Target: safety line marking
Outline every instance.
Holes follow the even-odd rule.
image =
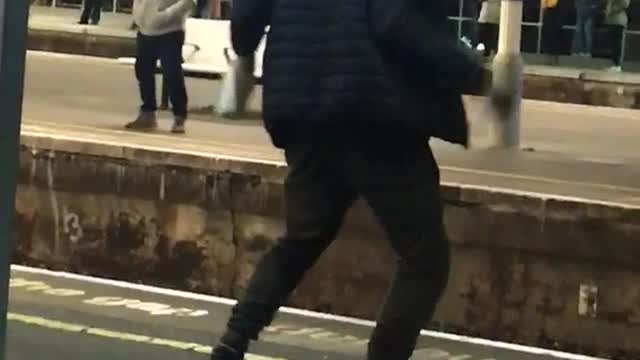
[[[55,271],[13,264],[10,268],[14,271],[60,278],[101,285],[114,287],[191,300],[233,306],[237,300],[209,295],[126,282],[124,281],[107,279],[65,272]],[[434,338],[463,343],[536,355],[548,356],[568,360],[608,360],[608,359],[570,353],[530,346],[497,341],[474,337],[427,330],[422,330],[421,335]],[[284,314],[295,315],[312,319],[322,320],[365,327],[374,327],[376,323],[372,321],[288,307],[281,307],[280,312]]]
[[[188,342],[177,340],[153,337],[145,335],[131,333],[101,328],[49,319],[42,317],[7,312],[7,320],[32,326],[36,326],[64,332],[83,334],[129,342],[158,346],[173,350],[188,351],[203,354],[210,354],[212,350],[211,346],[201,344],[193,342]],[[287,359],[254,354],[245,354],[245,360],[285,360]]]

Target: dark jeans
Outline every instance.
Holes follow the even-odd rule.
[[[210,8],[209,8],[211,0],[197,0],[196,3],[196,7],[194,13],[194,18],[201,18],[206,19],[210,17]]]
[[[595,26],[595,13],[588,11],[578,11],[577,16],[576,29],[573,44],[573,53],[580,55],[592,55],[593,43],[593,34]]]
[[[102,8],[103,4],[103,0],[85,0],[82,12],[81,14],[80,23],[87,24],[89,23],[89,19],[91,19],[91,23],[95,25],[99,24],[100,21]]]
[[[549,8],[544,10],[542,34],[542,52],[545,54],[558,56],[562,53],[563,35],[564,37],[563,29],[564,15],[560,6],[560,4],[554,8]]]
[[[609,34],[612,48],[611,59],[614,63],[615,66],[621,66],[622,62],[622,51],[624,44],[622,44],[623,36],[625,30],[625,26],[613,25],[607,25],[607,27]]]
[[[499,29],[499,25],[495,24],[487,23],[478,23],[478,30],[479,42],[483,43],[485,47],[484,55],[489,56],[493,52],[497,52],[498,44]]]
[[[368,360],[407,360],[412,354],[420,331],[430,320],[447,283],[449,271],[449,245],[444,231],[437,165],[430,150],[423,141],[408,142],[402,145],[391,145],[382,141],[367,144],[354,139],[339,141],[334,137],[291,147],[285,152],[290,171],[285,183],[287,213],[286,234],[265,256],[258,265],[244,295],[234,308],[228,324],[228,329],[221,342],[244,351],[249,339],[257,339],[258,333],[271,322],[275,313],[297,286],[306,272],[333,241],[342,223],[346,212],[358,197],[364,198],[385,230],[391,245],[397,255],[397,267],[394,280],[370,342]],[[348,254],[357,258],[363,254]]]
[[[478,19],[480,8],[480,4],[477,0],[472,0],[464,4],[465,8],[469,8],[467,15],[473,18],[468,22],[469,26],[468,37],[474,47],[476,47],[479,43],[479,26]]]
[[[157,110],[155,69],[159,58],[163,74],[163,81],[166,81],[169,96],[175,117],[186,118],[188,100],[182,66],[182,49],[185,37],[185,32],[174,32],[168,34],[156,36],[148,36],[138,33],[137,38],[137,55],[135,69],[139,85],[142,102],[141,110],[145,112],[153,112]]]

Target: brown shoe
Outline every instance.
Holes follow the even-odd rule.
[[[157,123],[156,116],[154,112],[141,112],[136,119],[136,120],[125,125],[126,128],[132,130],[137,130],[144,131],[155,130],[157,127]]]

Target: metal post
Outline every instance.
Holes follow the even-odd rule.
[[[462,37],[462,28],[463,22],[462,17],[463,19],[464,0],[459,0],[459,9],[457,23],[457,32],[458,30],[457,37],[457,38],[459,42]]]
[[[544,24],[545,11],[541,5],[540,7],[538,24],[537,25],[538,29],[537,42],[536,53],[539,54],[542,52],[542,35]]]
[[[622,40],[621,38],[622,43],[621,45],[620,64],[623,66],[626,55],[626,41],[628,29],[627,31],[626,27],[624,32],[623,30]]]
[[[522,83],[523,61],[520,53],[522,24],[523,0],[501,0],[501,10],[498,51],[494,59],[493,68],[493,87],[496,94],[500,94],[505,98],[509,98],[509,106],[498,114],[498,118],[495,122],[494,129],[493,146],[506,148],[517,147],[520,141],[520,121],[522,94]]]
[[[8,304],[8,285],[10,274],[10,261],[13,244],[12,236],[13,232],[12,221],[15,209],[15,199],[19,150],[19,134],[22,105],[25,57],[25,48],[29,1],[0,0],[0,107],[2,114],[0,125],[0,197],[0,360],[10,358],[6,353],[6,319]]]

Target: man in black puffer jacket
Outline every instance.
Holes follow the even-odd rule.
[[[407,360],[412,354],[421,328],[429,321],[446,286],[449,268],[449,246],[443,225],[438,168],[427,141],[433,137],[467,146],[467,124],[461,93],[474,90],[482,83],[484,71],[477,57],[460,44],[447,30],[444,0],[235,0],[232,10],[231,30],[234,49],[240,57],[252,57],[268,25],[269,29],[263,67],[263,111],[265,124],[275,146],[284,149],[289,168],[285,186],[287,212],[286,233],[260,262],[242,297],[234,308],[226,330],[212,354],[214,360],[241,360],[251,340],[257,339],[259,332],[271,322],[275,313],[297,286],[305,273],[332,242],[342,223],[345,213],[358,197],[364,198],[384,228],[398,259],[394,282],[369,344],[368,360]],[[362,263],[379,260],[360,258]],[[349,254],[355,258],[363,254]]]

